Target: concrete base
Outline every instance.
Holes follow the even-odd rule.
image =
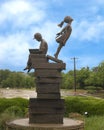
[[[23,119],[19,119],[6,123],[7,127],[6,130],[84,130],[84,125],[83,121],[75,120],[69,119],[71,118],[64,118],[64,123],[62,124],[29,124],[29,119],[27,118]]]

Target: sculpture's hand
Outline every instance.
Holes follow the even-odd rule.
[[[61,33],[60,32],[55,35],[59,36]]]
[[[59,23],[57,26],[61,27]]]

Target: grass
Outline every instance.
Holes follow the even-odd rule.
[[[85,129],[83,130],[104,130],[104,116],[94,116],[86,118],[85,119]]]
[[[69,118],[71,118],[75,120],[80,120],[84,121],[84,130],[104,130],[104,115],[102,116],[93,116],[87,117],[86,115],[82,115],[78,113],[70,113],[69,116]]]

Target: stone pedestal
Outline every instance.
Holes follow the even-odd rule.
[[[29,124],[29,119],[27,118],[25,119],[21,119],[15,120],[7,123],[6,122],[7,126],[6,130],[84,130],[84,123],[82,121],[74,120],[68,118],[64,118],[64,120],[63,124]]]

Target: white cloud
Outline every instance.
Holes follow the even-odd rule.
[[[45,4],[43,2],[39,2],[33,1],[33,2],[25,0],[9,0],[11,1],[7,1],[1,4],[0,11],[0,23],[3,24],[8,22],[8,20],[11,24],[11,26],[21,27],[19,26],[25,27],[25,25],[28,26],[30,24],[32,24],[41,20],[45,17],[45,10],[44,12]]]
[[[12,34],[14,35],[10,35],[5,38],[6,37],[0,37],[0,49],[1,47],[0,55],[0,61],[2,64],[2,65],[4,64],[21,65],[23,62],[24,61],[26,60],[27,50],[28,52],[29,44],[23,39],[24,37],[23,35],[25,34]]]
[[[15,15],[19,13],[22,13],[30,10],[31,5],[25,1],[23,0],[22,1],[18,0],[13,1],[13,0],[11,2],[11,0],[3,4],[1,9],[4,11],[5,9],[5,12],[11,14]]]
[[[93,21],[87,21],[89,20],[83,21],[82,21],[79,23],[75,22],[73,28],[73,30],[72,37],[77,39],[80,40],[87,40],[92,41],[90,40],[95,41],[97,41],[101,39],[104,39],[104,20],[99,17],[98,16],[98,20],[97,18]]]

